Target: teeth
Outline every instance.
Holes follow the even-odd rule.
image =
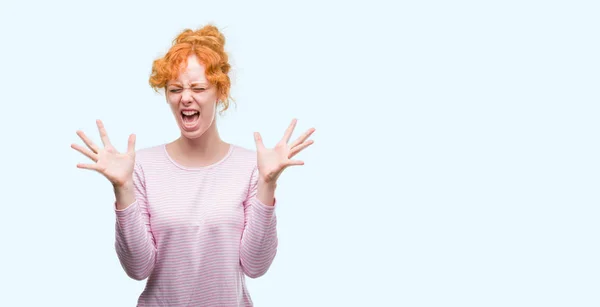
[[[199,112],[197,111],[182,111],[183,114],[187,116],[191,116],[196,114]]]

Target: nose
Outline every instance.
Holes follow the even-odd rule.
[[[190,103],[193,101],[193,98],[190,90],[186,89],[183,89],[182,91],[181,98],[181,102],[185,104],[189,104]]]

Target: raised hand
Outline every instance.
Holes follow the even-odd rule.
[[[70,145],[72,148],[80,152],[95,162],[90,164],[80,163],[76,164],[78,168],[94,170],[102,174],[116,187],[120,187],[131,182],[135,160],[135,134],[129,136],[127,152],[123,153],[119,153],[112,145],[101,120],[96,121],[104,148],[100,148],[95,144],[81,131],[77,131],[77,135],[84,141],[88,148],[75,144]]]
[[[292,143],[288,144],[297,122],[294,118],[290,125],[286,130],[282,139],[278,142],[274,148],[267,148],[263,145],[261,134],[255,131],[254,136],[257,149],[257,160],[260,179],[266,183],[275,183],[283,171],[286,167],[297,165],[304,165],[304,162],[300,160],[291,160],[294,156],[307,147],[315,142],[312,140],[307,140],[316,129],[310,128],[302,135]]]

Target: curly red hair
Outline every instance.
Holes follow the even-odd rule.
[[[166,54],[153,62],[152,71],[149,81],[152,88],[156,91],[165,88],[168,81],[177,78],[181,70],[182,65],[190,55],[196,55],[199,60],[205,67],[205,74],[208,81],[212,84],[217,86],[217,96],[224,112],[229,107],[229,103],[231,99],[230,92],[231,81],[228,75],[231,67],[228,61],[228,54],[224,51],[225,37],[216,26],[209,24],[195,31],[188,29],[183,30],[172,42],[172,46]]]

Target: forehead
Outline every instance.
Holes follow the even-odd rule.
[[[203,82],[207,82],[205,74],[205,66],[201,63],[200,63],[195,55],[192,55],[188,57],[187,61],[182,64],[180,72],[178,76],[175,80],[171,80],[170,83],[180,83]]]

